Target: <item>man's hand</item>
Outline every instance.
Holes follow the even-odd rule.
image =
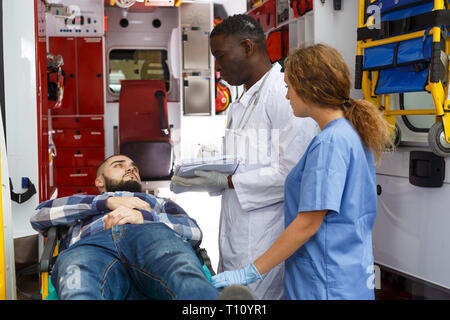
[[[125,207],[119,207],[111,212],[103,218],[104,224],[104,230],[109,229],[115,225],[121,225],[129,223],[130,224],[143,224],[144,220],[141,212],[137,210]]]
[[[106,201],[106,207],[110,210],[114,210],[119,208],[120,207],[124,207],[132,209],[138,209],[145,210],[149,212],[151,211],[151,209],[150,204],[143,200],[137,197],[109,197]]]

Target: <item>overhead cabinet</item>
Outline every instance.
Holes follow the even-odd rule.
[[[62,55],[64,63],[62,67],[65,77],[64,94],[61,107],[51,110],[51,138],[55,147],[56,155],[53,160],[53,181],[58,190],[58,197],[66,196],[76,193],[83,193],[96,194],[97,190],[93,186],[96,175],[97,167],[103,162],[105,154],[104,115],[104,104],[103,37],[49,37],[49,50],[53,55]]]
[[[51,110],[52,115],[99,115],[104,113],[103,66],[103,41],[101,37],[49,37],[49,50],[53,55],[62,55],[64,63],[62,67],[65,76],[64,97],[60,108]]]

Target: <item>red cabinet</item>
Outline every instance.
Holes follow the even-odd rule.
[[[105,144],[104,129],[104,72],[103,37],[49,37],[49,51],[55,55],[62,55],[64,62],[63,68],[65,75],[65,82],[64,95],[61,108],[51,110],[51,118],[52,140],[56,150],[56,155],[53,160],[53,181],[58,190],[58,197],[66,196],[77,193],[88,194],[98,194],[95,184],[96,172],[99,165],[103,162],[105,154],[104,149]]]
[[[104,97],[102,93],[104,84],[103,79],[103,59],[102,38],[96,37],[77,38],[77,56],[78,78],[78,114],[83,115],[89,115],[104,114]]]
[[[62,67],[65,75],[64,97],[60,108],[52,110],[52,115],[102,115],[104,111],[103,64],[103,41],[101,37],[49,37],[49,50],[53,55],[62,55],[64,63]]]
[[[54,129],[87,128],[99,128],[103,129],[104,125],[102,116],[98,116],[94,117],[52,117],[52,128]]]
[[[104,147],[104,133],[103,129],[73,129],[56,129],[53,135],[53,141],[56,147],[74,147],[78,148],[83,147]]]
[[[266,36],[268,53],[272,63],[283,60],[287,56],[289,52],[289,5],[287,1],[277,0],[265,0],[260,5],[249,10],[246,14],[252,17],[259,22]]]
[[[71,195],[76,193],[87,194],[98,194],[95,184],[96,172],[99,165],[103,162],[105,154],[104,149],[105,142],[104,131],[104,70],[103,37],[49,37],[49,51],[55,55],[62,55],[64,62],[63,68],[65,75],[65,82],[64,95],[61,108],[51,110],[51,118],[52,140],[56,149],[56,155],[53,160],[53,181],[58,190],[58,197]]]
[[[57,151],[57,155],[54,160],[54,168],[71,167],[79,168],[82,167],[98,167],[103,162],[104,158],[104,152],[103,148],[87,148],[84,147],[80,148],[59,148]]]
[[[52,116],[53,142],[56,148],[56,156],[53,160],[54,183],[58,188],[58,197],[70,195],[75,193],[88,194],[98,194],[95,184],[96,173],[97,169],[104,160],[105,155],[104,148],[104,131],[103,116],[95,116],[91,117],[87,116]]]
[[[261,5],[249,11],[247,15],[251,16],[257,20],[260,24],[264,32],[266,32],[275,27],[276,27],[276,4],[275,0],[267,0]]]
[[[87,195],[95,195],[99,193],[95,187],[78,186],[74,186],[72,187],[59,187],[58,190],[58,197],[64,197],[76,194]]]
[[[78,168],[72,167],[65,167],[63,168],[54,168],[54,180],[56,185],[61,186],[87,186],[91,187],[95,186],[94,182],[96,175],[97,168],[91,167],[82,167]]]

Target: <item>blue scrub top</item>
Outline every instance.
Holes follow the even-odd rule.
[[[377,208],[376,183],[373,154],[363,146],[361,139],[347,119],[343,118],[330,122],[311,142],[302,158],[286,178],[285,187],[285,222],[286,228],[301,212],[329,210],[316,234],[311,238],[289,258],[285,262],[285,299],[374,299],[373,278],[372,229],[375,220]]]

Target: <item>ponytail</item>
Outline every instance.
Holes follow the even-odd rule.
[[[381,113],[375,105],[368,101],[363,99],[357,100],[353,100],[349,99],[347,107],[344,112],[345,118],[347,118],[354,128],[360,137],[364,145],[373,152],[376,162],[380,159],[383,152],[384,151],[393,149],[393,140],[391,134],[392,130],[392,126],[383,118]]]

